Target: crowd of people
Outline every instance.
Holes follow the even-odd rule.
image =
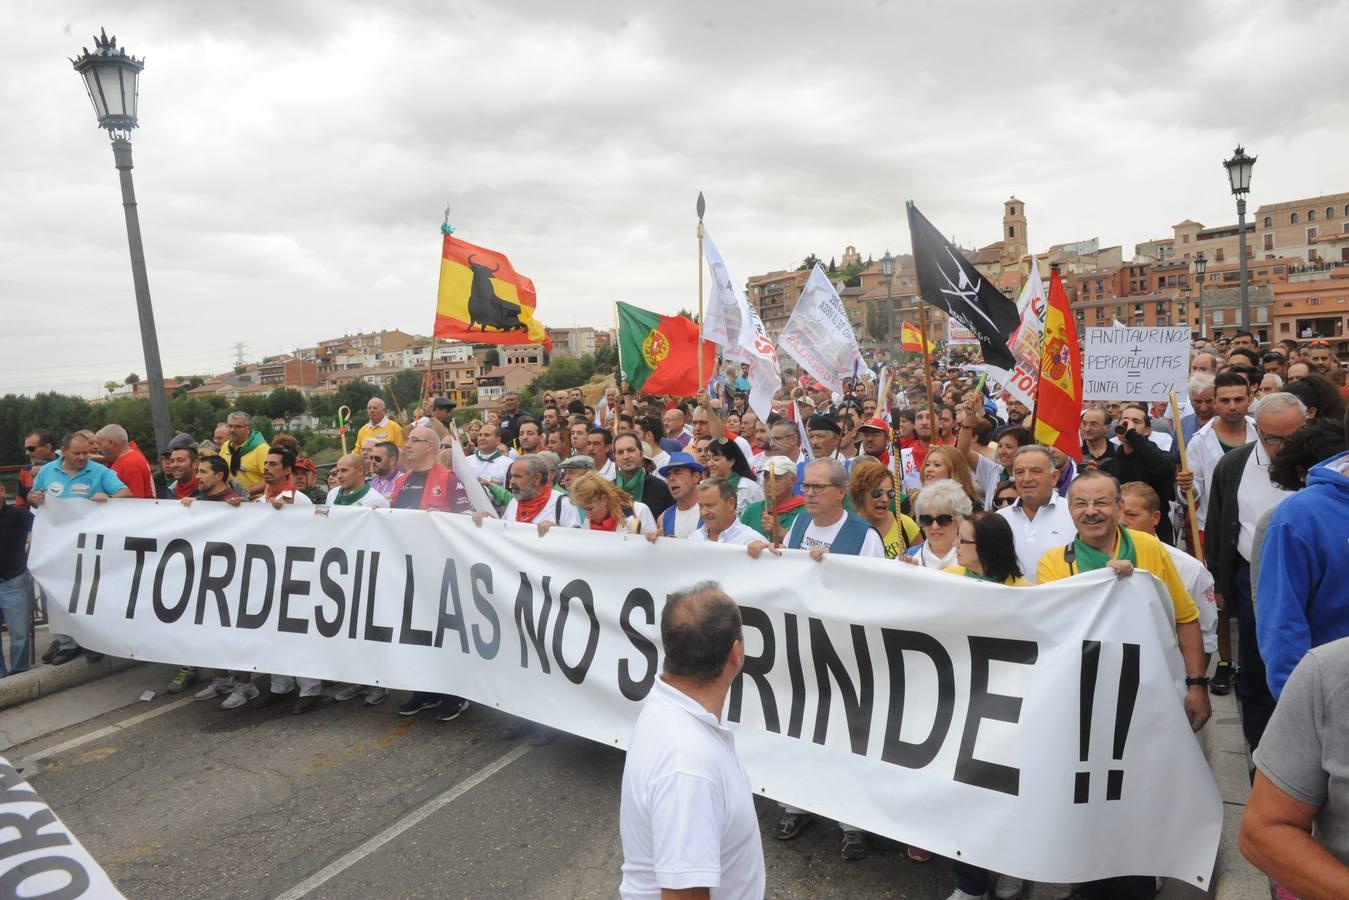
[[[207,440],[178,434],[160,459],[160,479],[120,425],[56,437],[40,429],[24,438],[29,460],[14,504],[0,514],[0,608],[10,632],[10,672],[26,667],[32,587],[24,569],[23,548],[32,512],[53,501],[156,497],[184,502],[262,503],[432,510],[484,518],[456,470],[478,480],[499,516],[547,531],[560,528],[741,545],[751,557],[803,548],[818,562],[830,555],[867,556],[1018,588],[1107,567],[1122,579],[1141,569],[1158,576],[1170,597],[1186,680],[1183,709],[1196,732],[1210,718],[1210,694],[1237,693],[1245,735],[1259,768],[1246,841],[1278,879],[1300,885],[1303,876],[1278,868],[1289,804],[1297,804],[1303,834],[1329,809],[1337,816],[1337,856],[1349,847],[1344,811],[1311,786],[1318,759],[1286,735],[1264,742],[1281,724],[1322,741],[1344,726],[1323,717],[1349,669],[1349,647],[1322,647],[1349,633],[1349,579],[1333,577],[1349,563],[1349,480],[1343,372],[1327,350],[1288,342],[1261,350],[1250,333],[1219,344],[1196,340],[1181,416],[1174,420],[1166,402],[1088,404],[1082,411],[1080,460],[1035,442],[1032,411],[1023,403],[985,390],[977,367],[949,357],[926,376],[920,363],[893,365],[888,396],[877,397],[877,381],[857,378],[838,393],[806,376],[788,376],[765,418],[748,407],[745,374],[731,367],[694,398],[637,396],[611,384],[592,406],[577,389],[545,393],[540,409],[526,411],[515,393],[481,418],[457,426],[452,401],[431,397],[403,423],[393,421],[381,399],[371,399],[353,451],[337,460],[325,482],[288,434],[265,440],[244,412],[232,412]],[[229,709],[290,696],[297,715],[321,703],[323,683],[274,674],[265,697],[248,672],[215,674],[195,694]],[[1022,882],[957,862],[955,899],[1018,896]],[[443,722],[460,716],[469,701],[453,695],[414,693],[397,710],[408,717],[432,708]],[[1083,897],[1152,897],[1155,879],[1140,875],[1076,888]],[[772,837],[790,842],[813,822],[809,812],[784,805]],[[849,860],[868,856],[868,835],[841,822],[840,853]],[[389,691],[364,685],[337,685],[332,699],[380,704]],[[45,656],[63,665],[84,651],[59,634]],[[168,688],[175,693],[198,685],[203,673],[185,663]],[[521,722],[509,734],[545,742],[551,735]],[[909,846],[909,858],[926,862],[929,852]]]

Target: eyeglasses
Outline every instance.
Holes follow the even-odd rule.
[[[1016,495],[995,497],[992,504],[996,507],[1001,507],[1010,506],[1014,504],[1018,498]]]
[[[895,497],[897,492],[893,489],[875,489],[871,491],[871,497],[874,499],[879,499],[884,496],[892,501]]]
[[[807,483],[803,483],[801,487],[803,493],[817,493],[838,486],[831,484]]]
[[[936,516],[924,514],[918,516],[919,525],[925,528],[935,525],[939,527],[949,527],[955,520],[955,516],[951,514],[941,514]]]
[[[1280,435],[1273,435],[1264,431],[1257,426],[1257,434],[1261,442],[1272,447],[1280,447],[1288,440],[1290,436]]]
[[[437,444],[437,440],[430,439],[423,437],[410,437],[406,439],[406,443],[414,443]]]
[[[958,538],[958,542],[963,545],[974,545],[978,542],[974,539],[966,539],[961,537]]]
[[[39,447],[36,445],[28,446],[30,445],[25,445],[23,449],[26,454],[32,454],[36,452]]]

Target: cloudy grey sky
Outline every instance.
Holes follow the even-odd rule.
[[[1251,205],[1347,189],[1349,3],[1224,0],[1073,3],[792,3],[320,2],[37,2],[11,6],[0,149],[7,164],[0,174],[0,292],[9,326],[0,393],[54,389],[93,395],[104,381],[144,372],[117,180],[109,147],[69,61],[102,25],[148,62],[141,80],[141,128],[134,134],[136,182],[166,375],[221,370],[238,340],[252,359],[345,332],[391,327],[426,333],[434,311],[441,212],[448,200],[459,236],[503,251],[535,281],[545,324],[610,326],[615,298],[668,312],[696,303],[694,197],[707,193],[707,226],[738,278],[793,265],[812,251],[827,259],[852,242],[865,254],[908,251],[903,202],[911,197],[939,228],[970,246],[999,239],[1001,203],[1012,191],[1027,204],[1032,247],[1096,236],[1127,251],[1187,216],[1212,225],[1236,219],[1221,163],[1239,140],[1258,156]]]

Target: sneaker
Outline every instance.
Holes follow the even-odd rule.
[[[774,831],[774,836],[777,840],[784,841],[796,839],[811,822],[812,818],[808,813],[784,812]]]
[[[464,699],[443,701],[439,704],[440,708],[435,719],[439,722],[446,722],[451,721],[459,717],[462,713],[468,709],[470,705],[470,701]]]
[[[868,855],[868,847],[863,833],[859,831],[846,831],[843,836],[841,848],[842,858],[849,860],[858,860],[865,859]]]
[[[208,700],[213,699],[220,695],[231,693],[235,688],[236,682],[232,676],[217,676],[204,688],[193,694],[193,700]]]
[[[440,703],[439,699],[434,696],[417,697],[414,693],[413,697],[398,707],[397,713],[401,716],[413,716],[424,710],[437,707]]]
[[[259,691],[252,683],[241,683],[236,685],[230,694],[221,705],[223,709],[236,709],[255,699],[259,696]]]
[[[319,706],[322,701],[322,695],[300,696],[291,710],[291,715],[302,715],[312,711]]]
[[[80,656],[83,652],[82,648],[76,646],[71,648],[58,649],[49,661],[51,665],[56,666],[62,665]]]
[[[60,650],[60,644],[56,641],[52,641],[42,655],[41,659],[43,663],[50,664],[55,656]]]
[[[182,666],[167,688],[168,692],[174,694],[180,693],[193,684],[198,680],[198,674],[196,669],[192,667]]]
[[[377,686],[368,689],[365,696],[364,705],[368,707],[378,705],[390,695],[389,689]]]
[[[1210,681],[1209,689],[1212,694],[1222,696],[1230,693],[1234,684],[1235,670],[1229,661],[1219,661],[1214,675]]]
[[[352,683],[344,685],[337,690],[333,696],[334,701],[339,703],[349,701],[360,695],[365,689],[364,685]]]
[[[957,887],[946,900],[985,900],[988,894],[974,894],[966,892]]]
[[[921,863],[925,863],[931,860],[932,855],[930,851],[911,845],[906,848],[906,856],[912,861]]]
[[[1024,889],[1024,880],[1003,874],[998,880],[994,893],[996,900],[1013,900],[1021,895]]]

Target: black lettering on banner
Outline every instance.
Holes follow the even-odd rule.
[[[269,618],[274,595],[276,576],[276,567],[274,553],[268,545],[246,544],[242,569],[242,582],[240,594],[239,608],[236,618],[236,628],[259,629]],[[248,609],[252,576],[255,563],[261,563],[266,577],[266,582],[261,607],[257,613],[250,613]]]
[[[36,794],[12,766],[0,757],[0,804],[4,804],[20,802],[31,802],[38,799]]]
[[[955,695],[954,668],[948,652],[937,639],[925,633],[906,630],[882,628],[882,636],[889,667],[890,687],[889,707],[881,757],[883,761],[913,769],[923,768],[935,758],[949,730],[954,713]],[[920,742],[914,743],[901,739],[905,701],[906,683],[904,657],[906,650],[921,653],[930,658],[936,668],[937,690],[935,717],[930,733]]]
[[[364,635],[364,640],[388,643],[393,643],[393,631],[392,626],[379,626],[374,623],[376,588],[378,580],[379,551],[371,551],[369,576],[367,580],[367,588]]]
[[[233,580],[237,561],[234,546],[223,542],[209,541],[205,545],[202,560],[202,574],[198,587],[194,620],[197,625],[203,625],[205,610],[205,600],[208,593],[214,595],[220,619],[221,627],[230,627],[228,604],[225,595],[225,590]],[[212,563],[217,559],[225,559],[224,571],[219,575],[212,575]]]
[[[0,813],[0,835],[4,835],[8,829],[13,829],[16,835],[0,840],[0,861],[22,853],[71,845],[70,840],[60,828],[57,818],[49,808],[43,807],[26,816],[17,812]],[[43,834],[39,832],[57,824],[57,830]]]
[[[813,666],[815,671],[818,697],[813,742],[823,745],[826,739],[832,692],[831,677],[837,682],[848,728],[852,753],[866,755],[874,695],[874,680],[864,627],[858,624],[849,625],[858,672],[858,685],[854,685],[847,668],[833,647],[823,622],[812,617],[808,621]]]
[[[166,546],[157,566],[152,587],[152,602],[155,615],[163,622],[169,624],[177,621],[189,607],[195,571],[195,565],[191,544],[186,540],[180,538],[171,540]],[[182,556],[184,568],[184,579],[178,600],[172,608],[165,605],[163,594],[163,585],[166,569],[175,556]]]
[[[91,885],[89,875],[77,860],[63,856],[43,856],[24,862],[0,875],[0,897],[27,897],[33,900],[72,900],[85,896]],[[23,885],[30,879],[43,874],[58,871],[67,875],[68,882],[59,888],[47,891],[39,895],[23,890]]]
[[[766,730],[773,733],[780,733],[780,723],[775,698],[767,676],[773,667],[776,653],[775,636],[770,618],[763,610],[740,605],[743,627],[756,629],[762,636],[763,649],[760,655],[752,657],[746,654],[741,672],[732,684],[727,717],[729,721],[740,722],[744,683],[746,677],[752,679],[758,690]]]
[[[480,615],[491,624],[491,640],[482,638],[482,630],[478,624],[474,624],[472,628],[475,648],[478,656],[486,660],[494,659],[499,651],[501,639],[501,625],[495,606],[489,601],[488,596],[492,590],[492,570],[487,564],[477,563],[470,567],[470,579],[474,604]]]
[[[592,588],[582,579],[574,579],[561,590],[558,600],[558,612],[553,629],[552,646],[554,659],[566,678],[574,684],[582,684],[596,653],[599,637],[599,622],[595,612]],[[574,667],[568,664],[563,653],[563,634],[569,615],[570,601],[579,599],[588,619],[590,628],[585,649],[581,658]]]
[[[278,608],[278,630],[284,633],[307,634],[309,627],[308,620],[289,616],[289,601],[291,596],[304,597],[310,594],[310,580],[294,578],[293,565],[297,562],[313,562],[315,555],[315,549],[311,547],[297,546],[287,546],[285,555]]]
[[[411,620],[413,603],[415,598],[415,580],[412,554],[405,554],[405,590],[402,613],[402,617],[398,640],[399,644],[404,644],[428,647],[432,645],[432,632],[428,629],[418,629],[412,626]]]
[[[973,755],[981,720],[989,719],[1016,724],[1019,720],[1022,697],[988,693],[990,660],[1031,666],[1038,660],[1038,644],[1029,641],[978,636],[970,636],[971,670],[970,698],[953,778],[959,782],[1015,796],[1019,796],[1019,768],[976,759]]]
[[[526,639],[532,644],[539,659],[541,669],[546,675],[551,671],[546,646],[547,627],[552,603],[550,591],[550,576],[546,575],[542,577],[543,598],[537,622],[533,616],[533,590],[527,574],[522,572],[514,612],[514,618],[519,636],[520,650],[520,666],[528,670],[528,646]]]
[[[84,549],[86,545],[87,536],[85,532],[77,535],[75,569],[70,597],[68,603],[68,612],[73,615],[77,612],[82,581]],[[139,568],[136,575],[139,576]]]
[[[349,617],[348,639],[356,640],[359,621],[359,613],[364,570],[365,550],[358,550],[354,569],[353,584],[351,595],[351,605]]]
[[[786,644],[786,652],[792,701],[789,714],[788,737],[801,738],[804,717],[805,689],[800,654],[797,621],[796,614],[784,613]]]
[[[341,586],[329,573],[329,569],[337,564],[340,576],[347,573],[347,559],[345,551],[339,547],[331,547],[325,553],[319,565],[319,580],[322,593],[333,602],[336,610],[334,618],[330,620],[325,617],[322,604],[314,604],[314,619],[316,629],[320,635],[326,638],[331,638],[340,634],[345,606],[345,598]]]
[[[101,564],[104,535],[98,533],[95,537],[95,553],[93,563],[93,571],[86,608],[86,614],[92,616],[94,612],[101,576]]]
[[[145,553],[157,551],[157,540],[152,538],[143,538],[127,537],[124,542],[124,549],[131,552],[135,553],[135,561],[132,584],[127,604],[126,619],[134,618],[145,560]],[[77,589],[80,575],[79,561],[77,558],[77,566],[75,579]],[[74,612],[73,607],[70,612]]]
[[[646,673],[638,680],[632,678],[631,666],[627,657],[620,659],[618,667],[618,682],[621,694],[628,700],[642,701],[652,688],[657,673],[658,655],[656,645],[631,623],[631,617],[639,610],[645,613],[646,624],[650,626],[655,624],[655,605],[651,594],[643,588],[634,588],[628,594],[621,609],[619,620],[624,634],[640,655],[645,659],[647,666]]]
[[[467,655],[469,651],[468,639],[462,613],[455,561],[447,558],[443,572],[438,616],[434,644],[436,648],[442,647],[444,634],[448,630],[456,631],[460,637],[461,651]],[[453,605],[452,612],[447,606],[447,602]],[[490,567],[487,572],[490,587]]]

